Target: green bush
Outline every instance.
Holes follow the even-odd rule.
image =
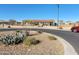
[[[22,32],[21,30],[16,30],[17,33]]]

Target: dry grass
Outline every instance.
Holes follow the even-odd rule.
[[[56,40],[58,39],[52,36],[48,36],[49,39],[52,40]]]
[[[35,38],[28,37],[26,38],[25,39],[23,43],[26,45],[24,46],[31,46],[32,45],[31,42],[34,38],[35,40]]]
[[[30,40],[32,39],[30,38],[26,38],[23,43],[28,46],[32,45],[31,44]]]

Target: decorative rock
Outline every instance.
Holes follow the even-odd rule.
[[[28,31],[27,34],[29,36],[40,34],[36,31]]]

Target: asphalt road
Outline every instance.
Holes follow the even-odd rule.
[[[29,29],[25,28],[15,28],[17,29],[13,28],[9,28],[11,29],[0,29],[0,31],[15,30],[34,30],[39,31],[37,30],[49,33],[54,34],[63,38],[71,44],[75,49],[78,54],[79,54],[79,33],[75,33],[68,31],[57,30],[51,29],[36,29],[32,28],[34,29],[31,29],[27,28]]]

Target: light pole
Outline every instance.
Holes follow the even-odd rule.
[[[59,4],[57,4],[57,8],[58,10],[57,15],[58,13],[57,19],[57,24],[58,22],[57,27],[58,25],[57,29],[59,26]]]

